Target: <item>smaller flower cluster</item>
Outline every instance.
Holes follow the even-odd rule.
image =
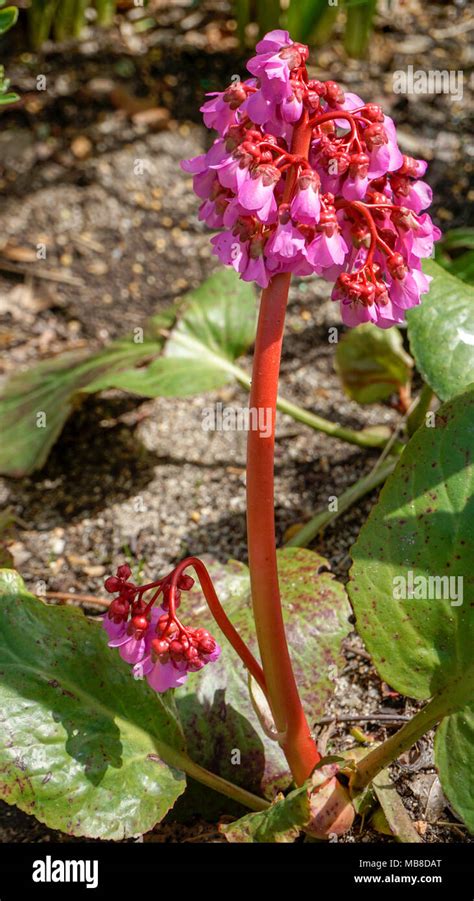
[[[109,647],[118,648],[121,656],[126,662],[132,665],[135,678],[146,678],[150,686],[157,692],[163,692],[183,684],[190,672],[196,672],[219,657],[221,650],[210,633],[205,628],[184,626],[175,614],[180,603],[182,591],[190,591],[195,581],[184,572],[174,571],[165,577],[140,587],[130,581],[131,569],[127,563],[118,567],[116,574],[105,581],[106,591],[117,595],[111,603],[103,622],[104,627],[109,637]],[[144,595],[152,591],[151,600],[145,601]],[[161,602],[157,607],[156,603],[160,596]]]

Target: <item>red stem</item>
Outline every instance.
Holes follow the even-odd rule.
[[[365,206],[363,202],[357,201],[344,201],[340,202],[336,201],[336,208],[344,208],[356,210],[365,220],[369,229],[371,241],[367,257],[366,264],[371,265],[373,258],[376,245],[379,239],[375,223],[372,216]]]
[[[287,273],[276,275],[262,294],[253,364],[252,385],[249,403],[251,409],[271,410],[271,435],[266,437],[256,430],[249,430],[247,457],[247,525],[253,608],[258,641],[266,680],[268,698],[277,731],[284,734],[281,744],[297,784],[302,784],[321,759],[305,717],[294,676],[286,639],[279,591],[274,514],[274,455],[276,404],[285,314],[291,275]],[[307,158],[311,135],[307,114],[304,113],[294,132],[291,152]],[[288,172],[283,202],[289,202],[297,176],[296,167]]]
[[[228,618],[217,596],[210,576],[204,564],[199,558],[189,557],[181,561],[173,572],[171,579],[172,589],[176,590],[179,577],[188,567],[193,567],[198,577],[201,587],[210,610],[217,624],[262,690],[267,695],[266,681],[261,667]]]
[[[328,111],[313,118],[310,122],[312,128],[316,127],[328,121],[339,119],[345,119],[350,125],[350,143],[356,143],[360,149],[361,145],[356,130],[356,118],[350,113],[345,111],[339,110],[337,111]]]

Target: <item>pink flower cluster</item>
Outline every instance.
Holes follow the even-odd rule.
[[[108,578],[105,583],[106,591],[116,594],[102,623],[109,637],[109,647],[118,648],[121,657],[132,666],[135,678],[146,678],[150,686],[159,693],[182,685],[190,672],[196,672],[219,657],[221,650],[209,632],[202,628],[184,627],[175,614],[176,608],[179,604],[181,591],[190,589],[195,582],[189,575],[181,574],[174,585],[173,574],[144,586],[138,587],[130,581],[131,571],[127,563],[118,567],[116,575]],[[154,596],[145,604],[144,594],[152,590]],[[157,599],[161,594],[162,598],[161,606],[154,606]]]
[[[212,94],[202,108],[205,125],[219,132],[208,152],[182,163],[182,168],[193,175],[193,188],[202,201],[198,217],[218,232],[211,240],[214,252],[223,263],[231,266],[245,279],[265,288],[275,274],[289,272],[302,276],[316,273],[335,283],[332,299],[340,301],[343,321],[350,327],[369,320],[384,328],[402,321],[406,309],[419,303],[420,295],[428,290],[429,278],[421,271],[421,259],[430,255],[440,232],[425,211],[432,199],[431,188],[421,179],[428,164],[402,155],[398,147],[395,124],[375,103],[366,103],[354,93],[344,93],[336,82],[309,80],[306,65],[308,47],[292,41],[287,31],[274,30],[256,45],[257,55],[247,63],[251,78],[233,82],[224,92]]]

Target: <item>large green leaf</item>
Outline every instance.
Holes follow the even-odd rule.
[[[2,435],[0,450],[0,473],[12,476],[22,476],[42,466],[81,394],[97,390],[106,373],[109,386],[113,381],[113,375],[133,363],[137,364],[159,352],[161,346],[156,340],[137,344],[130,342],[118,342],[95,354],[71,352],[44,362],[27,371],[19,373],[8,381],[0,398],[0,428]]]
[[[454,259],[449,266],[449,270],[451,274],[473,286],[474,284],[474,250],[470,250],[462,254]]]
[[[401,335],[397,329],[381,330],[369,322],[350,331],[343,336],[337,347],[335,361],[336,367],[348,396],[360,403],[372,403],[385,399],[409,382],[413,363],[411,357],[405,352]]]
[[[454,228],[444,233],[441,240],[436,244],[435,255],[436,261],[450,273],[474,286],[474,228]]]
[[[443,406],[437,411],[434,428],[422,427],[415,433],[382,491],[352,550],[353,563],[349,592],[357,617],[357,626],[383,678],[397,690],[408,696],[425,699],[450,686],[460,684],[460,696],[474,692],[474,668],[472,654],[474,635],[474,558],[472,552],[474,537],[474,474],[472,462],[474,443],[474,387]]]
[[[234,360],[247,350],[254,340],[256,324],[256,302],[253,287],[239,279],[233,271],[225,268],[219,270],[197,289],[187,295],[185,309],[166,344],[164,354],[145,368],[122,373],[118,378],[114,378],[114,386],[145,396],[182,396],[195,394],[221,387],[234,377],[236,371],[233,366]]]
[[[420,427],[410,441],[392,476],[388,480],[352,551],[353,563],[349,592],[357,617],[357,627],[383,679],[403,694],[421,699],[438,696],[440,714],[445,716],[436,737],[436,754],[443,789],[469,827],[474,830],[473,734],[474,664],[472,654],[474,635],[474,559],[472,551],[474,540],[474,391],[473,387],[442,406],[437,413],[434,428]]]
[[[144,683],[133,680],[129,667],[107,645],[107,636],[99,624],[89,621],[78,609],[48,606],[28,593],[20,577],[13,570],[0,571],[0,798],[37,817],[42,822],[73,835],[116,839],[143,834],[161,820],[185,789],[185,774],[178,768],[184,741],[169,695],[157,695]]]
[[[266,736],[250,703],[246,672],[210,617],[199,593],[193,591],[189,597],[194,603],[193,611],[196,620],[208,627],[226,649],[218,661],[187,681],[177,695],[177,703],[187,740],[190,756],[204,766],[237,784],[272,798],[276,790],[287,787],[290,781],[286,761],[277,743]],[[341,662],[340,643],[349,630],[348,616],[350,611],[344,589],[324,568],[328,563],[315,552],[297,548],[279,551],[278,558],[283,608],[290,650],[303,703],[310,722],[320,716],[333,690],[333,680]],[[257,652],[251,608],[249,571],[244,564],[233,561],[226,565],[211,563],[209,567],[219,598],[232,622],[256,656]]]
[[[444,792],[454,809],[464,821],[472,833],[474,833],[474,701],[461,710],[445,718],[437,731],[435,742],[435,759]]]
[[[407,311],[408,331],[411,351],[421,374],[436,394],[444,401],[459,393],[474,381],[474,288],[452,275],[432,260],[426,260],[423,267],[426,274],[433,276],[429,292],[420,305]]]

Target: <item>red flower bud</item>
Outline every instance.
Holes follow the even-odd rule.
[[[204,639],[199,641],[199,651],[206,655],[211,654],[215,650],[216,646],[216,641],[211,637]]]
[[[365,129],[363,136],[368,149],[370,151],[387,143],[388,139],[385,130],[381,124],[372,124]]]
[[[306,96],[306,100],[307,104],[313,112],[319,109],[320,105],[320,97],[316,91],[312,91],[310,90]]]
[[[400,207],[391,211],[391,218],[394,224],[398,227],[400,227],[406,230],[413,229],[418,229],[418,221],[416,216],[411,209]]]
[[[142,615],[133,616],[129,623],[127,631],[129,635],[134,636],[137,640],[143,637],[147,630],[149,626],[149,621],[147,617]]]
[[[165,610],[169,609],[171,591],[171,587],[170,583],[165,583],[163,586],[163,594],[162,605]],[[180,605],[181,599],[181,594],[179,589],[175,589],[174,596],[175,602],[175,606],[177,609]]]
[[[291,45],[282,49],[279,54],[281,58],[286,60],[289,68],[291,70],[299,68],[308,57],[309,53],[309,48],[305,45],[296,42]]]
[[[310,80],[308,83],[308,89],[311,91],[316,93],[320,97],[324,97],[326,92],[326,84],[318,80]]]
[[[169,651],[171,656],[173,660],[177,662],[183,658],[184,652],[183,644],[178,640],[172,640],[169,645]]]
[[[407,267],[403,258],[400,253],[395,253],[387,259],[387,267],[392,277],[399,279],[403,279],[407,273]]]
[[[369,120],[374,123],[381,123],[384,119],[384,115],[382,109],[379,105],[372,103],[367,103],[362,110],[362,115]]]
[[[325,83],[325,96],[329,105],[333,106],[344,102],[344,93],[341,87],[335,82],[330,80]]]
[[[261,156],[261,151],[259,145],[255,144],[248,140],[245,140],[240,146],[241,151],[259,160]]]
[[[107,592],[112,593],[116,593],[120,590],[121,584],[121,580],[114,576],[109,576],[105,581],[104,586]]]
[[[132,608],[133,616],[138,616],[143,615],[147,607],[147,605],[143,598],[139,598],[133,603]]]
[[[118,597],[113,600],[108,609],[108,617],[117,624],[124,622],[128,619],[130,606],[128,601],[122,597]]]
[[[336,134],[336,127],[334,121],[330,120],[320,124],[318,127],[320,132],[324,135]]]
[[[397,174],[407,176],[416,177],[418,172],[417,161],[413,158],[407,155],[403,155],[403,162],[401,167],[397,170]]]
[[[201,627],[194,630],[194,636],[198,642],[205,640],[211,637],[209,632],[204,628],[201,628]]]
[[[197,671],[201,669],[205,666],[205,662],[200,659],[197,657],[192,661],[190,665],[190,669],[193,671]]]
[[[129,564],[122,564],[117,568],[116,574],[118,578],[125,581],[128,580],[131,575],[131,569]]]
[[[390,183],[393,190],[395,194],[399,197],[408,197],[410,192],[411,188],[410,182],[408,177],[397,174],[390,173]]]
[[[189,590],[193,587],[194,583],[194,579],[190,576],[186,574],[182,574],[178,580],[178,585],[179,589],[184,590]]]
[[[157,656],[161,656],[168,653],[169,647],[169,643],[164,639],[154,639],[151,644],[151,647]]]
[[[231,109],[237,109],[246,98],[248,96],[244,86],[239,82],[229,86],[225,93],[223,98],[226,103],[228,103]]]
[[[352,178],[358,177],[363,178],[367,177],[368,168],[370,163],[370,159],[367,154],[360,153],[350,155],[350,160],[349,171]]]

